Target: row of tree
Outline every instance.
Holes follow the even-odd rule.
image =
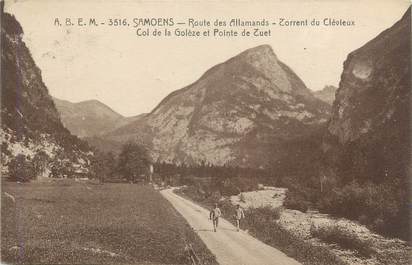
[[[8,163],[9,179],[13,181],[27,182],[45,174],[48,169],[47,175],[54,178],[68,178],[75,177],[80,175],[86,177],[97,179],[103,182],[108,181],[120,181],[137,182],[146,180],[150,174],[150,168],[151,162],[150,157],[146,148],[135,143],[125,143],[118,157],[111,153],[106,153],[95,150],[93,155],[89,155],[89,161],[88,165],[75,164],[76,158],[72,152],[66,152],[62,150],[58,152],[51,158],[46,152],[39,150],[33,156],[20,154],[12,158]],[[2,145],[2,152],[9,152],[7,146]],[[11,152],[8,156],[12,157]]]
[[[229,185],[236,179],[254,179],[266,183],[274,178],[268,170],[248,168],[241,168],[227,165],[223,166],[218,166],[203,162],[191,165],[183,163],[178,164],[163,162],[152,162],[147,148],[136,143],[130,142],[122,146],[121,151],[117,156],[110,152],[106,153],[97,150],[91,162],[91,177],[106,182],[117,182],[121,181],[134,182],[148,181],[152,173],[150,169],[151,165],[153,166],[153,179],[155,182],[173,186],[186,185],[195,185],[198,183],[205,183],[214,189],[218,190],[225,186],[228,189],[233,189],[232,194],[236,190],[245,188],[247,181],[235,181],[237,185]],[[255,180],[252,185],[255,187],[257,182]]]
[[[151,160],[148,150],[142,145],[132,142],[128,142],[122,146],[121,153],[117,156],[110,152],[107,153],[96,150],[91,160],[90,177],[93,178],[98,179],[102,182],[125,181],[134,183],[149,180]]]

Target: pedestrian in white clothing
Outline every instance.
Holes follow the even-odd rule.
[[[237,206],[236,210],[235,215],[236,222],[237,228],[238,233],[240,229],[240,223],[241,219],[245,218],[245,215],[243,209],[239,206],[241,205],[237,205]]]
[[[219,208],[217,203],[216,202],[214,209],[213,208],[210,212],[209,219],[212,220],[213,224],[214,232],[216,232],[217,226],[218,228],[219,218],[221,215],[222,214]]]

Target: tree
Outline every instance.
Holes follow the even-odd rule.
[[[23,182],[27,182],[33,179],[37,176],[37,173],[34,166],[32,162],[27,159],[25,155],[21,154],[19,154],[11,160],[8,166],[8,168],[11,180]]]
[[[33,165],[37,174],[40,175],[44,174],[50,159],[46,152],[42,150],[38,150],[40,151],[37,151],[33,159]]]
[[[135,182],[139,180],[144,180],[146,175],[148,174],[149,167],[150,163],[150,158],[147,149],[141,145],[131,142],[129,142],[123,145],[120,155],[119,153],[118,166],[118,170],[121,175],[130,182]]]
[[[115,168],[115,158],[113,154],[114,153],[108,152],[110,153],[99,152],[101,151],[96,151],[95,150],[94,155],[91,159],[91,177],[97,179],[98,179],[102,182],[104,182],[111,177]]]

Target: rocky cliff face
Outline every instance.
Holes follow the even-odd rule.
[[[329,85],[327,86],[325,86],[322,90],[316,91],[314,93],[315,97],[316,97],[325,102],[331,105],[332,105],[335,99],[335,96],[337,89],[335,86]]]
[[[12,15],[2,12],[1,31],[2,44],[1,57],[2,77],[1,84],[2,154],[2,166],[6,165],[8,160],[20,153],[27,155],[33,155],[38,151],[43,150],[50,156],[54,156],[55,152],[62,152],[74,154],[73,162],[79,162],[76,160],[81,160],[85,163],[85,159],[81,159],[84,153],[88,151],[87,145],[72,135],[62,124],[52,99],[42,79],[40,70],[36,65],[28,49],[22,39],[23,31],[20,25]]]
[[[400,21],[357,50],[349,54],[344,64],[344,69],[334,105],[327,135],[324,142],[324,150],[333,161],[330,161],[338,174],[349,180],[362,178],[380,180],[395,178],[406,179],[407,173],[410,163],[410,131],[411,61],[410,53],[411,37],[410,8]]]
[[[263,45],[248,50],[209,70],[196,82],[167,96],[152,112],[139,121],[122,128],[109,135],[111,139],[141,138],[153,148],[153,156],[155,160],[174,162],[197,163],[203,161],[218,165],[228,164],[254,167],[267,166],[269,162],[282,155],[284,151],[279,145],[286,140],[304,135],[317,128],[327,120],[329,107],[315,97],[296,74],[287,66],[279,60],[269,46]]]
[[[28,49],[22,39],[23,31],[20,25],[13,16],[6,13],[2,17],[2,97],[2,124],[19,133],[28,133],[33,128],[38,128],[45,132],[50,133],[57,127],[62,128],[59,117],[48,91],[41,78],[41,71],[35,64]]]

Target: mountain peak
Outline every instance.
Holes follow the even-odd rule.
[[[241,77],[243,80],[248,81],[250,76],[261,78],[268,80],[270,84],[266,88],[273,90],[281,91],[289,93],[293,90],[297,93],[304,95],[309,93],[305,85],[299,77],[285,64],[278,59],[271,46],[267,45],[261,45],[246,50],[218,66],[217,70]]]
[[[109,139],[118,139],[129,140],[138,137],[151,147],[153,160],[193,164],[203,161],[217,165],[228,164],[252,167],[268,166],[270,158],[279,157],[287,151],[277,144],[279,139],[299,137],[322,125],[328,116],[329,106],[314,97],[298,76],[285,64],[278,60],[271,47],[267,45],[262,45],[247,50],[211,68],[194,83],[170,94],[149,114],[137,122],[108,135]],[[268,145],[274,145],[269,150]]]
[[[337,87],[336,87],[332,85],[326,85],[322,90],[314,91],[314,95],[321,100],[331,105],[332,105],[335,98],[336,90],[337,92]]]
[[[111,130],[118,126],[123,125],[125,117],[115,111],[100,101],[95,99],[87,100],[74,103],[70,102],[70,101],[53,98],[57,109],[59,111],[62,122],[72,133],[80,137],[85,137],[97,135]]]
[[[275,56],[274,52],[271,46],[267,44],[263,44],[255,47],[250,48],[246,50],[239,54],[242,55],[247,55],[254,54],[259,55],[270,54]]]
[[[263,60],[275,62],[278,60],[271,46],[266,44],[262,45],[260,45],[246,50],[242,52],[233,58],[234,59],[241,59],[250,63],[253,63],[257,61],[263,61]]]
[[[325,85],[323,89],[322,89],[323,91],[334,92],[337,90],[337,87],[336,87],[332,85]]]

